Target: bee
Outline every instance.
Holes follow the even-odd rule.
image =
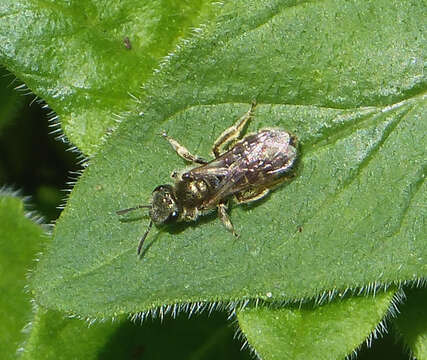
[[[117,211],[119,215],[141,208],[147,208],[149,212],[150,222],[138,245],[137,252],[139,257],[145,240],[153,224],[159,226],[184,221],[193,221],[206,212],[217,209],[219,217],[226,229],[230,231],[233,235],[238,236],[227,212],[228,201],[233,198],[240,204],[252,202],[261,199],[275,186],[292,177],[292,173],[298,154],[297,138],[289,132],[279,129],[261,129],[256,133],[247,135],[242,138],[242,133],[248,122],[253,116],[256,105],[254,101],[249,111],[232,126],[224,131],[214,143],[212,150],[215,159],[208,161],[191,153],[174,139],[163,132],[162,136],[167,140],[178,155],[187,161],[198,165],[189,171],[178,172],[174,171],[171,176],[174,181],[174,185],[168,184],[157,186],[152,193],[151,203]]]

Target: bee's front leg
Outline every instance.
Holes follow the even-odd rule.
[[[174,139],[170,137],[164,132],[161,135],[167,140],[179,156],[188,161],[200,164],[206,164],[209,162],[204,159],[198,156],[191,154],[188,149],[183,146],[180,144]]]
[[[253,115],[257,103],[253,100],[250,110],[242,117],[232,126],[225,130],[217,139],[214,143],[212,150],[213,154],[214,154],[215,158],[218,158],[224,150],[228,144],[240,137],[242,131],[247,123]]]
[[[216,207],[218,207],[218,211],[219,217],[226,228],[229,231],[235,236],[238,237],[238,234],[235,232],[234,227],[227,212],[227,206],[225,203],[221,203]]]

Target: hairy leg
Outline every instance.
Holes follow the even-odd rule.
[[[170,137],[164,132],[162,135],[170,144],[179,156],[184,159],[190,162],[192,162],[200,164],[205,164],[209,162],[205,160],[204,159],[196,155],[191,154],[188,149],[183,146],[180,144],[174,139]]]
[[[256,102],[252,102],[250,110],[242,117],[232,126],[228,128],[218,137],[214,143],[212,150],[213,153],[216,158],[220,156],[220,154],[224,152],[228,144],[237,139],[241,136],[241,133],[247,123],[253,115],[256,106]]]

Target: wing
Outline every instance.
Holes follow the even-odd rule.
[[[193,178],[198,178],[208,176],[210,175],[213,176],[221,177],[226,176],[230,172],[230,168],[235,162],[239,160],[239,157],[234,155],[230,152],[225,153],[219,157],[207,163],[193,169],[189,170],[186,174]]]
[[[216,190],[215,194],[211,198],[204,206],[204,208],[208,209],[213,207],[228,197],[236,193],[252,187],[248,182],[241,180],[244,178],[244,174],[240,172],[238,166],[233,166],[223,178],[215,190]]]
[[[232,195],[240,192],[262,188],[268,188],[281,181],[284,175],[288,173],[294,162],[296,157],[296,149],[291,142],[290,134],[284,131],[278,130],[263,130],[255,134],[247,136],[233,146],[230,150],[208,163],[191,170],[187,173],[189,177],[196,178],[207,178],[211,176],[216,177],[218,184],[212,197],[205,205],[206,208],[213,207],[224,199]]]
[[[260,134],[254,134],[246,137],[237,143],[228,151],[208,163],[190,170],[186,174],[193,178],[204,177],[208,175],[223,177],[229,175],[230,171],[234,171],[236,166],[239,168],[247,167],[251,165],[250,163],[256,159],[256,155],[259,151],[260,146],[259,141]]]

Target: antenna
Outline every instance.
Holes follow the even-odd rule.
[[[118,215],[122,215],[128,212],[143,208],[151,208],[151,205],[138,205],[138,206],[130,208],[120,210],[116,211],[117,216]]]
[[[153,224],[153,221],[150,219],[149,225],[144,234],[141,238],[138,245],[137,251],[137,255],[140,256],[141,254],[141,250],[145,240]],[[117,216],[118,215],[122,215],[128,213],[128,212],[143,208],[152,208],[152,206],[150,205],[140,205],[133,207],[116,211]]]
[[[141,250],[144,242],[153,224],[153,222],[154,221],[150,220],[148,227],[145,232],[143,236],[141,238],[138,245],[137,251],[137,255],[140,256],[141,254]]]

